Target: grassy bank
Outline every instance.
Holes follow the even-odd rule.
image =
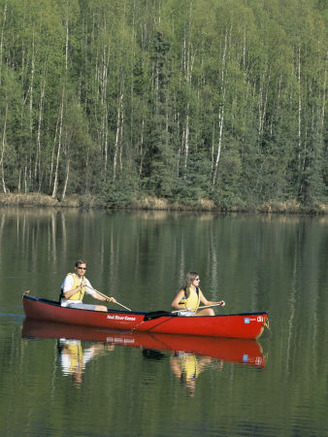
[[[112,205],[102,203],[97,197],[90,195],[78,196],[76,195],[68,197],[63,201],[58,200],[47,195],[36,193],[29,193],[25,194],[19,193],[0,193],[0,207],[23,207],[27,208],[40,207],[65,208],[77,208],[122,209],[149,210],[196,211],[201,211],[247,213],[263,213],[268,214],[272,213],[283,214],[328,214],[328,204],[320,204],[306,207],[294,201],[279,202],[277,201],[267,202],[257,206],[248,206],[242,207],[238,206],[227,209],[215,204],[212,200],[200,199],[192,205],[183,204],[153,197],[144,197],[127,205]]]

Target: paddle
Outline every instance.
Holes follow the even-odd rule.
[[[101,292],[100,291],[93,288],[89,286],[86,287],[96,292],[103,297],[107,299],[110,299],[110,297]],[[112,303],[115,303],[120,306],[129,311],[133,311],[131,309],[120,303],[116,300],[114,300],[116,301]]]
[[[180,310],[175,310],[171,312],[165,311],[158,311],[150,312],[146,313],[144,317],[144,321],[148,321],[151,320],[164,316],[170,316],[172,315],[180,312],[184,310],[178,309]],[[221,302],[217,304],[202,306],[198,307],[198,310],[201,309],[209,308],[219,306],[221,306]]]

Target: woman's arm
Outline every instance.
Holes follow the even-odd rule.
[[[218,305],[219,303],[222,307],[225,306],[225,302],[224,300],[216,301],[210,301],[206,299],[201,290],[199,290],[200,292],[200,303],[201,303],[205,306],[214,305]]]
[[[185,297],[185,292],[182,288],[178,293],[174,299],[171,304],[172,307],[179,310],[180,309],[186,309],[186,308],[180,305],[181,300]]]

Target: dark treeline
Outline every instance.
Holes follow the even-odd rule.
[[[327,202],[328,169],[327,90],[328,46],[328,6],[324,0],[119,0],[0,0],[0,186],[2,192],[43,193],[61,200],[72,194],[92,194],[106,205],[125,204],[148,195],[191,205],[208,198],[223,208],[244,207],[271,202],[295,202],[304,205],[317,205]]]

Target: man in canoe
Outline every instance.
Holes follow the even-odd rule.
[[[107,307],[104,305],[96,305],[84,304],[83,300],[85,293],[89,294],[90,296],[99,301],[116,302],[116,300],[112,297],[106,297],[100,294],[92,287],[90,282],[85,276],[85,272],[87,268],[87,262],[82,259],[75,262],[75,273],[68,273],[63,282],[61,289],[60,302],[61,306],[82,309],[100,311],[108,311]]]
[[[198,272],[188,272],[186,276],[185,283],[176,296],[172,302],[171,306],[176,309],[181,310],[178,315],[185,316],[214,316],[215,314],[213,308],[206,308],[199,311],[198,310],[200,303],[205,306],[218,305],[225,306],[225,302],[223,300],[216,302],[207,300],[199,287],[200,278]]]

